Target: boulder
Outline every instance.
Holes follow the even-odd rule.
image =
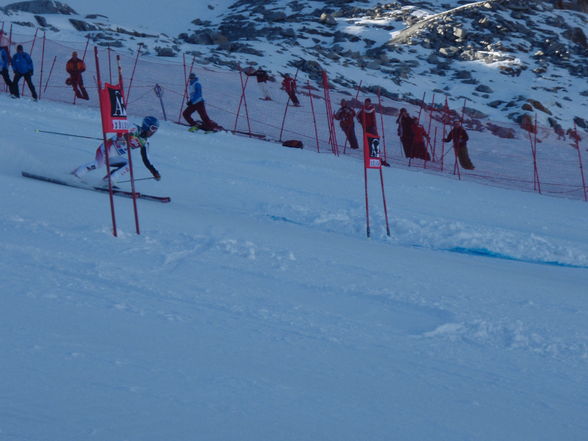
[[[18,11],[36,14],[50,14],[77,15],[77,12],[67,5],[58,1],[50,0],[34,0],[32,1],[23,1],[9,4],[4,7],[4,11]]]

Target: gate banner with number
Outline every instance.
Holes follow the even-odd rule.
[[[113,85],[105,83],[103,88],[100,92],[100,102],[103,132],[106,133],[128,133],[128,128],[127,111],[124,103],[122,87],[119,85]]]

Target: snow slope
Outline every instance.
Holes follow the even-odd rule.
[[[362,164],[354,158],[322,155],[222,133],[209,135],[187,133],[181,126],[164,123],[152,141],[153,158],[164,179],[138,182],[140,191],[173,197],[170,205],[139,201],[142,235],[134,234],[131,201],[116,199],[120,237],[111,236],[107,196],[21,178],[20,170],[63,176],[92,157],[96,141],[36,133],[37,128],[99,137],[99,117],[96,110],[23,98],[16,102],[0,95],[0,183],[3,189],[0,222],[0,441],[9,440],[317,440],[585,440],[588,435],[588,243],[586,203],[494,188],[396,168],[383,170],[393,237],[387,239],[377,174],[369,174],[373,239],[366,239]],[[137,178],[148,172],[138,164]]]

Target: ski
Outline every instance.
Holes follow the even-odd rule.
[[[80,183],[79,184],[45,176],[34,174],[23,171],[21,173],[23,177],[65,186],[81,189],[95,191],[103,193],[108,193],[110,189],[102,187],[87,185]],[[163,203],[167,203],[171,202],[171,198],[166,196],[158,196],[135,192],[135,198],[146,200]],[[112,189],[113,195],[133,199],[133,193],[128,191],[117,189]]]

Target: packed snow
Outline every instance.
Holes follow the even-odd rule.
[[[99,115],[95,109],[23,98],[17,101],[1,95],[0,180],[3,190],[0,220],[0,397],[0,440],[81,440],[350,440],[585,440],[588,435],[588,203],[496,188],[396,166],[382,170],[392,237],[387,236],[378,172],[368,172],[371,239],[366,238],[363,162],[352,157],[321,154],[225,133],[189,133],[181,126],[164,121],[151,142],[152,159],[164,178],[136,182],[140,192],[172,197],[170,205],[138,200],[141,234],[135,234],[131,200],[115,198],[119,237],[113,236],[107,195],[22,178],[22,170],[69,180],[72,169],[92,158],[99,141],[37,132],[41,130],[101,137]],[[136,155],[136,178],[150,176]],[[141,120],[140,108],[130,108],[133,123]]]

